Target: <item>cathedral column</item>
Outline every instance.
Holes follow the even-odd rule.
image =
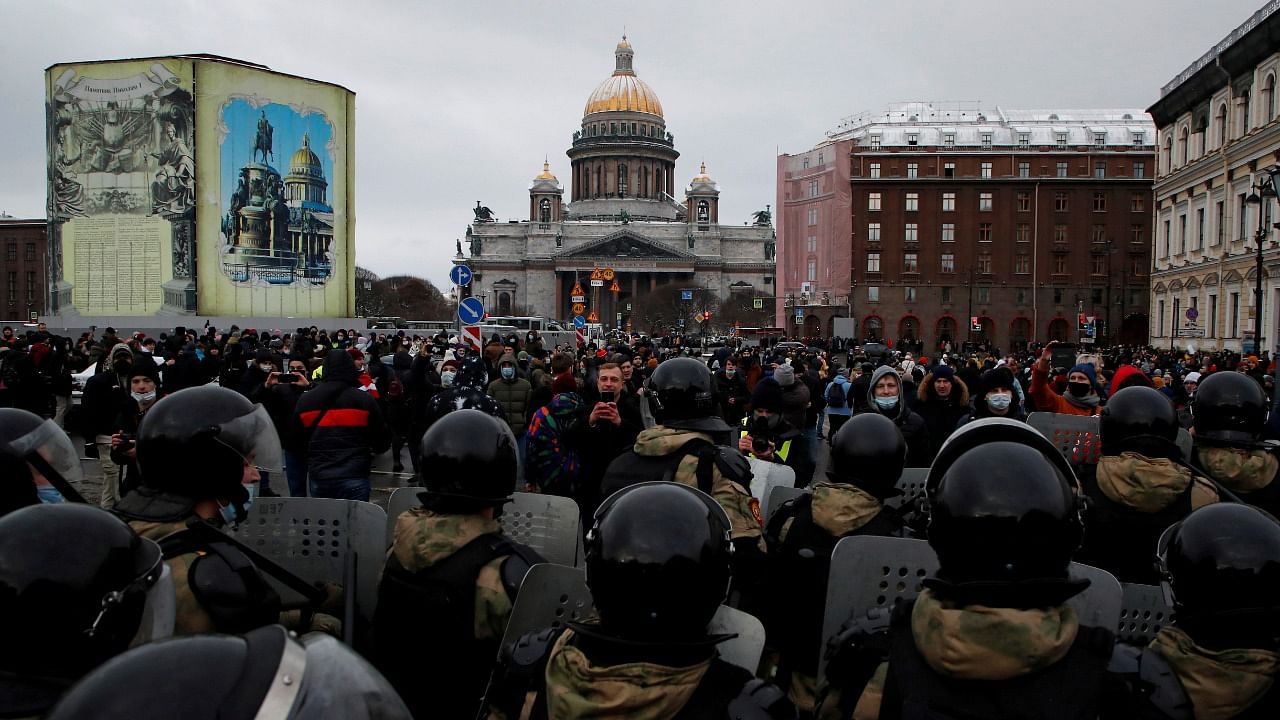
[[[555,290],[554,294],[555,300],[554,309],[552,313],[552,318],[558,318],[565,308],[564,299],[564,287],[563,278],[559,270],[554,270],[553,274]]]

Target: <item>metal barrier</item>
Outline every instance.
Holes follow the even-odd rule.
[[[762,515],[768,518],[773,490],[779,487],[793,488],[795,484],[795,471],[791,467],[777,463],[765,461],[754,458],[748,458],[753,475],[749,489],[752,495],[760,502]]]
[[[924,494],[929,468],[905,468],[896,484],[896,488],[902,491],[902,495],[885,500],[884,504],[888,507],[897,508],[912,507]]]
[[[1042,434],[1052,442],[1071,464],[1096,464],[1101,453],[1100,425],[1098,416],[1082,416],[1043,412],[1033,412],[1028,416],[1027,423]]]
[[[1117,640],[1132,645],[1144,646],[1151,641],[1164,625],[1170,624],[1173,617],[1173,610],[1167,603],[1163,588],[1159,586],[1131,583],[1122,583],[1123,598]]]

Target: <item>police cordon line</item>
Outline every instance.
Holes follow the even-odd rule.
[[[254,359],[219,381],[181,386],[183,369],[113,342],[93,377],[134,428],[83,436],[115,459],[119,497],[98,508],[75,444],[55,406],[0,408],[0,598],[7,624],[0,677],[0,712],[12,717],[826,718],[1279,717],[1280,525],[1272,514],[1280,493],[1270,397],[1249,370],[1181,371],[1186,398],[1171,398],[1141,366],[1143,349],[1108,371],[1106,357],[1073,357],[1068,369],[1054,346],[1005,355],[865,357],[805,343],[692,351],[677,339],[622,338],[603,348],[542,348],[536,336],[492,339],[480,353],[390,336],[393,373],[378,386],[381,339],[300,350],[305,330],[282,349],[269,334],[241,333],[215,351]],[[369,501],[371,458],[391,446],[397,397],[405,403],[414,482],[391,496],[394,518]],[[265,478],[284,473],[291,496],[269,492]],[[815,478],[820,438],[830,441],[825,476]],[[968,411],[949,420],[936,412],[963,397]],[[87,386],[80,410],[96,411]]]

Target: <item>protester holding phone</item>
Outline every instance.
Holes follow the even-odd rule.
[[[132,364],[127,376],[128,397],[124,400],[116,421],[117,431],[112,434],[110,456],[112,461],[121,467],[119,494],[122,497],[140,484],[141,479],[136,463],[136,452],[134,439],[143,417],[161,397],[161,384],[158,366],[147,355]]]
[[[292,435],[293,427],[291,421],[299,399],[312,385],[309,379],[309,371],[303,357],[292,356],[287,359],[287,371],[277,371],[269,373],[259,390],[249,398],[253,401],[262,404],[266,409],[281,440],[286,477],[290,495],[296,497],[307,496],[307,474],[305,454],[298,452],[297,441]],[[266,496],[277,494],[269,488],[269,474],[261,473],[259,495]]]
[[[626,392],[622,369],[617,362],[605,362],[597,368],[595,390],[599,401],[587,405],[584,419],[569,430],[565,441],[578,452],[582,465],[580,489],[576,498],[585,516],[594,512],[600,501],[600,485],[609,463],[632,446],[644,426],[637,399]]]

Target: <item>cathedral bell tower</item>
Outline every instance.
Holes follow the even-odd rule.
[[[700,174],[694,177],[686,191],[687,223],[699,230],[707,230],[718,223],[718,200],[720,192],[717,185],[707,173],[705,163],[701,163]]]
[[[544,225],[561,222],[563,218],[562,208],[563,188],[555,175],[550,172],[549,163],[544,161],[544,165],[542,173],[535,177],[530,187],[530,221]]]

